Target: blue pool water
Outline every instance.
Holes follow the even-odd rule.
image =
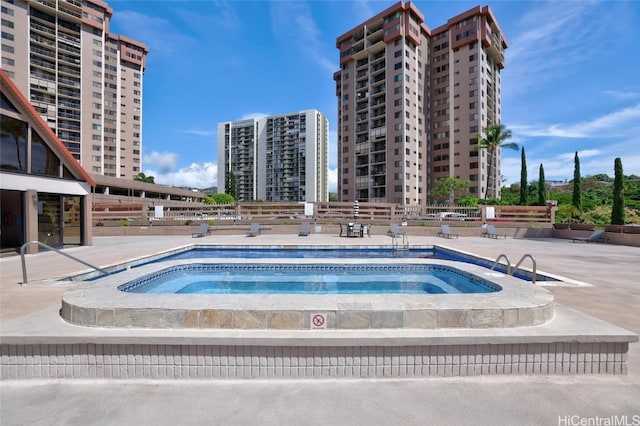
[[[483,279],[451,267],[436,265],[386,265],[286,264],[280,265],[264,264],[190,264],[165,269],[157,273],[137,279],[119,287],[120,290],[139,293],[216,294],[363,294],[422,294],[483,293],[499,291],[499,286]]]
[[[380,259],[407,258],[425,258],[454,261],[472,264],[492,269],[493,261],[439,247],[413,248],[406,250],[398,250],[391,248],[328,248],[320,247],[304,248],[236,247],[198,247],[158,259],[157,261],[208,258],[241,258],[245,259],[268,258],[362,258]],[[520,269],[513,276],[531,282],[531,273]],[[537,273],[537,281],[558,281],[558,279]],[[506,268],[504,264],[498,264],[494,269],[499,272],[506,273]]]
[[[196,248],[162,258],[161,261],[170,260],[177,260],[203,258],[242,258],[246,259],[267,258],[415,258],[434,257],[435,254],[433,249],[421,249],[399,250],[388,248],[325,248],[321,247],[307,248],[268,248],[226,247],[222,248],[216,247],[209,247],[205,248]]]

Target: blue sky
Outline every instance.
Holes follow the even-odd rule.
[[[332,75],[338,68],[337,36],[395,3],[391,1],[142,1],[112,1],[111,31],[146,43],[150,50],[144,80],[143,117],[143,173],[153,175],[158,183],[199,188],[217,185],[217,123],[257,116],[288,113],[313,108],[326,114],[330,122],[330,192],[336,191],[336,96]],[[613,176],[614,158],[621,157],[625,174],[640,175],[640,2],[632,1],[502,1],[483,3],[460,1],[419,1],[414,2],[424,14],[428,28],[436,28],[452,17],[479,4],[490,5],[509,43],[502,78],[502,122],[513,131],[512,141],[525,147],[529,180],[537,180],[539,164],[543,163],[546,180],[570,180],[573,175],[575,151],[579,152],[582,176],[604,173]],[[520,152],[504,150],[502,172],[507,184],[520,182]]]

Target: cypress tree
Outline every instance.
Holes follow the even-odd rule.
[[[572,205],[576,208],[578,212],[582,213],[581,200],[581,184],[580,167],[580,163],[577,150],[574,158],[574,171],[573,188]]]
[[[615,178],[614,176],[613,193],[613,204],[611,218],[611,224],[618,225],[624,225],[625,221],[624,200],[624,180],[622,163],[619,157],[615,159],[614,168]]]
[[[538,205],[544,206],[546,203],[547,196],[546,191],[546,185],[544,173],[543,165],[541,162],[539,169],[538,192]]]
[[[521,169],[520,188],[520,192],[519,205],[527,205],[527,175],[526,158],[524,145],[521,149]]]

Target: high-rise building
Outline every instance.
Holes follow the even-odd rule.
[[[338,104],[338,196],[341,201],[389,202],[404,205],[425,205],[430,202],[429,191],[440,177],[456,177],[471,181],[470,193],[481,198],[486,192],[488,164],[485,149],[477,150],[477,134],[490,125],[500,122],[500,71],[504,66],[505,39],[489,7],[477,7],[453,18],[433,31],[426,26],[423,15],[413,3],[401,1],[338,37],[336,45],[340,52],[340,70],[334,74]],[[499,150],[497,150],[492,182],[491,194],[499,197]]]
[[[148,49],[143,43],[109,32],[109,23],[113,10],[102,0],[2,0],[2,67],[76,159],[90,172],[116,177],[131,178],[141,170],[143,76]]]
[[[328,122],[325,115],[316,110],[306,110],[288,114],[270,116],[262,118],[218,123],[218,182],[219,192],[223,192],[228,183],[235,188],[234,198],[239,201],[263,200],[268,201],[328,201]]]

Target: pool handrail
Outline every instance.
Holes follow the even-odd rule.
[[[21,246],[20,251],[22,266],[23,280],[22,285],[26,285],[28,283],[27,279],[27,275],[25,255],[25,251],[27,246],[31,244],[36,244],[58,253],[69,258],[78,262],[84,265],[92,268],[104,274],[108,274],[108,272],[103,269],[99,268],[69,254],[63,252],[42,242],[36,240],[32,240],[25,243]]]

